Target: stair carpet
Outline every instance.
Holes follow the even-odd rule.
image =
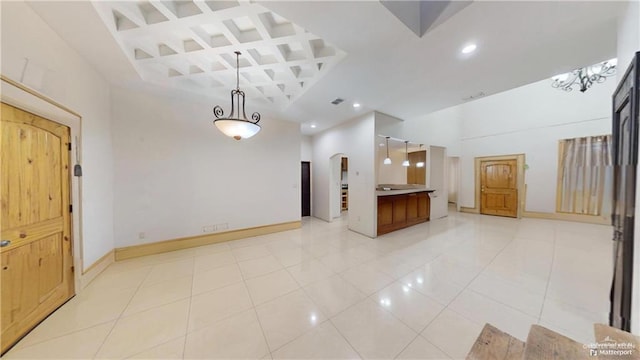
[[[596,343],[584,345],[556,332],[538,325],[532,325],[525,343],[487,323],[484,327],[467,356],[466,360],[514,360],[518,359],[531,360],[579,360],[583,359],[628,360],[640,360],[640,338],[629,333],[603,324],[595,324],[594,328]]]

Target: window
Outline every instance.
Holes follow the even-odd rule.
[[[559,151],[558,185],[557,200],[557,212],[601,216],[609,216],[611,209],[612,169],[612,158],[611,135],[603,135],[560,140]]]

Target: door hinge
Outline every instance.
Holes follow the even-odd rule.
[[[70,204],[69,207],[69,213],[72,213],[73,211],[72,204]]]
[[[71,272],[74,273],[75,271],[75,267],[73,266],[71,266]]]
[[[72,145],[70,141],[67,145],[68,145],[68,150],[71,151],[72,149]]]

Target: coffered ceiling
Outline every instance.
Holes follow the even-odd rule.
[[[434,111],[470,101],[478,94],[487,96],[538,81],[616,56],[617,18],[627,5],[623,1],[477,1],[461,4],[438,1],[437,16],[421,14],[419,31],[407,25],[411,23],[395,9],[393,14],[381,1],[207,1],[203,0],[171,1],[145,0],[141,1],[34,1],[28,3],[55,31],[114,85],[156,92],[178,98],[196,98],[212,105],[202,109],[203,116],[212,116],[211,107],[226,100],[235,84],[234,50],[241,50],[240,87],[247,92],[248,109],[261,112],[264,126],[273,118],[299,122],[303,133],[312,134],[375,109],[404,120],[418,119]],[[472,41],[478,49],[470,54],[461,54],[461,48]],[[339,105],[330,104],[338,97],[346,100]],[[354,109],[353,102],[363,105]]]
[[[285,108],[299,97],[344,57],[345,53],[314,34],[256,3],[231,1],[170,1],[93,2],[100,16],[126,56],[144,81],[197,92],[207,92],[215,96],[226,96],[236,85],[236,50],[241,52],[239,63],[242,90],[251,98],[261,97],[279,108]]]

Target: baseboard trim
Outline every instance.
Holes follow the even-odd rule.
[[[479,214],[479,210],[478,208],[464,207],[461,206],[460,208],[460,212],[466,213],[470,213]]]
[[[560,213],[548,213],[544,212],[524,211],[523,213],[523,217],[532,218],[545,219],[558,220],[578,222],[594,224],[607,225],[611,225],[611,219],[606,217],[601,216],[587,215],[576,214]]]
[[[94,279],[101,273],[111,264],[115,262],[115,253],[113,249],[104,255],[96,261],[91,265],[82,271],[82,275],[80,279],[80,286],[82,290]]]
[[[301,221],[294,221],[290,222],[274,224],[210,234],[168,240],[146,244],[132,246],[115,249],[115,260],[118,261],[143,256],[156,254],[185,249],[200,246],[224,242],[251,237],[296,229],[301,227]]]

